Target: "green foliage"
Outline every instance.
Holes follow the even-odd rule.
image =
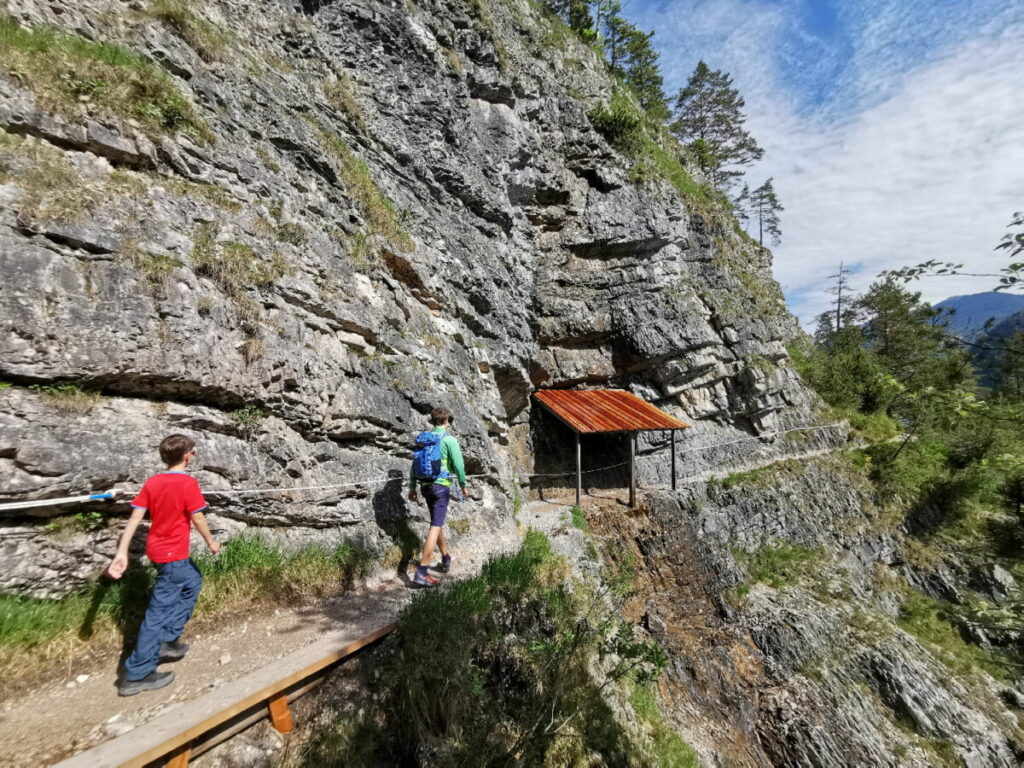
[[[356,157],[347,144],[321,124],[311,115],[306,114],[304,118],[337,162],[340,175],[348,193],[360,206],[366,219],[368,234],[380,235],[401,251],[412,251],[415,246],[409,234],[402,228],[400,220],[391,201],[387,199],[374,182],[367,165]]]
[[[16,73],[18,81],[32,90],[41,106],[77,120],[90,116],[135,120],[152,134],[183,131],[205,141],[212,141],[213,137],[206,125],[164,72],[143,57],[121,46],[88,40],[45,27],[32,29],[23,28],[12,18],[0,14],[0,67],[6,72]]]
[[[730,74],[711,69],[701,60],[686,84],[677,95],[675,105],[675,120],[670,128],[680,141],[691,146],[702,168],[719,184],[742,173],[738,168],[750,164],[763,156],[763,151],[745,128],[744,100],[733,86]]]
[[[352,123],[362,131],[366,131],[366,126],[362,112],[362,108],[355,95],[355,87],[350,78],[343,74],[339,76],[325,81],[322,85],[322,89],[327,102],[348,116]]]
[[[269,259],[262,259],[250,245],[232,241],[218,242],[216,238],[218,229],[214,222],[201,224],[194,233],[191,260],[197,274],[208,277],[227,295],[236,300],[244,297],[247,289],[256,289],[269,287],[291,270],[276,251]]]
[[[676,148],[672,146],[673,142],[657,125],[644,114],[625,88],[619,88],[614,91],[609,105],[596,107],[589,113],[589,117],[596,130],[600,133],[616,148],[636,161],[630,175],[632,181],[638,184],[658,176],[668,182],[679,192],[683,199],[698,209],[707,212],[711,209],[723,207],[724,199],[714,190],[696,183],[686,169]]]
[[[477,766],[520,765],[583,765],[595,753],[614,765],[651,764],[638,760],[635,745],[614,716],[591,669],[595,655],[616,653],[618,659],[603,675],[608,684],[629,676],[651,679],[665,661],[658,648],[635,640],[630,629],[614,622],[598,597],[581,587],[567,588],[567,565],[552,553],[545,536],[530,530],[519,553],[497,557],[485,565],[480,576],[421,593],[401,614],[399,626],[378,658],[379,694],[355,716],[332,717],[314,734],[302,764],[309,766],[361,766],[417,764],[427,749],[432,764]]]
[[[245,427],[254,427],[260,424],[266,417],[266,413],[256,405],[248,404],[236,410],[231,414],[233,419],[236,423]]]
[[[651,683],[636,686],[629,700],[640,721],[645,724],[653,739],[655,748],[656,764],[661,768],[698,768],[700,764],[696,752],[671,729],[662,716],[657,704],[657,695],[655,687]]]
[[[900,426],[897,421],[887,414],[882,412],[869,413],[848,409],[836,409],[836,415],[849,421],[853,431],[856,436],[872,444],[885,442],[894,438],[899,434]]]
[[[965,642],[956,628],[950,621],[952,614],[951,606],[913,591],[908,590],[903,601],[898,622],[901,628],[915,636],[957,675],[969,675],[980,668],[997,679],[1006,682],[1012,681],[1013,675],[1007,668],[1004,656],[998,652],[986,650]]]
[[[624,153],[631,156],[640,154],[644,146],[644,115],[634,103],[624,89],[616,89],[613,93],[609,106],[598,106],[589,113],[589,117],[595,129],[600,133],[615,147]]]
[[[276,236],[279,241],[295,245],[302,245],[307,241],[308,235],[305,229],[301,225],[294,223],[286,223],[279,226],[276,230]]]
[[[96,392],[85,390],[79,385],[72,383],[41,385],[37,384],[30,385],[29,389],[41,395],[46,402],[59,412],[69,416],[80,416],[90,413],[100,401],[100,395]]]
[[[159,20],[172,29],[206,61],[214,61],[223,59],[227,44],[227,36],[220,28],[195,13],[193,9],[198,3],[188,3],[183,0],[152,0],[145,11],[150,16]]]
[[[5,381],[0,381],[0,391],[4,390],[12,386],[13,385],[9,382]]]
[[[237,608],[251,610],[254,601],[271,601],[287,605],[340,591],[368,572],[372,558],[347,542],[330,549],[313,546],[288,555],[258,536],[242,536],[226,544],[218,556],[201,556],[195,559],[205,579],[195,614],[200,617]],[[154,578],[153,568],[133,567],[117,582],[104,581],[59,600],[39,599],[0,595],[0,671],[12,678],[27,658],[40,659],[65,651],[76,642],[96,639],[109,642],[119,638],[119,632],[134,634],[145,610]]]
[[[736,558],[746,566],[749,583],[765,583],[776,589],[781,589],[793,583],[809,572],[813,561],[820,559],[822,552],[789,542],[781,541],[773,544],[766,544],[752,553],[746,553],[742,551],[735,551]],[[740,589],[741,596],[746,593],[747,589]]]
[[[586,533],[589,529],[588,528],[587,522],[582,509],[577,506],[573,506],[571,512],[571,517],[573,526]]]

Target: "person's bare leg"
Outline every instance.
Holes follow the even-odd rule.
[[[446,539],[442,528],[438,528],[438,535],[437,544],[440,551],[442,557],[448,556],[449,552]]]
[[[435,547],[441,534],[441,528],[438,526],[431,526],[426,539],[420,561],[420,566],[429,566],[432,558]]]

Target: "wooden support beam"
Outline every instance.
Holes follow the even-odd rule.
[[[576,506],[581,508],[581,491],[582,483],[581,460],[581,444],[579,432],[575,432],[576,466]]]
[[[187,768],[191,752],[191,744],[187,744],[172,751],[166,764],[166,768]]]
[[[671,487],[673,491],[677,490],[676,451],[676,431],[671,429]]]
[[[630,457],[629,464],[629,507],[634,509],[636,500],[636,479],[635,462],[637,435],[637,432],[631,432],[629,436]]]
[[[281,693],[269,699],[268,703],[270,720],[273,726],[279,733],[286,734],[293,730],[293,722],[290,710],[288,704],[288,698],[285,693]]]

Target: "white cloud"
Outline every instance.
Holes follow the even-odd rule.
[[[808,113],[800,78],[818,76],[830,53],[819,41],[801,33],[793,9],[751,0],[709,0],[687,4],[688,14],[679,14],[680,3],[632,14],[643,28],[656,28],[668,84],[675,88],[686,79],[698,57],[732,73],[747,102],[750,129],[766,149],[766,159],[747,174],[753,183],[773,175],[783,205],[783,244],[775,251],[775,272],[799,317],[806,323],[827,305],[826,283],[841,260],[858,268],[855,287],[864,289],[879,271],[930,259],[966,262],[974,272],[996,272],[1006,259],[994,250],[1013,211],[1024,209],[1024,101],[1019,92],[1024,64],[1024,21],[1014,8],[980,26],[950,7],[933,37],[953,39],[947,46],[900,45],[900,31],[915,19],[902,4],[857,4],[859,14],[843,19],[851,50],[835,83],[835,98]],[[935,278],[916,284],[928,300],[989,289],[995,280],[983,278]]]

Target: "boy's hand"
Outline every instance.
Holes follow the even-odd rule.
[[[120,578],[126,570],[128,563],[128,558],[126,554],[118,553],[112,560],[106,571],[106,575],[110,578],[116,580]]]
[[[407,497],[409,501],[416,502],[418,499],[416,490],[409,490]]]
[[[219,553],[221,549],[221,544],[214,540],[210,540],[212,541],[207,542],[207,548],[210,553],[215,555]]]

